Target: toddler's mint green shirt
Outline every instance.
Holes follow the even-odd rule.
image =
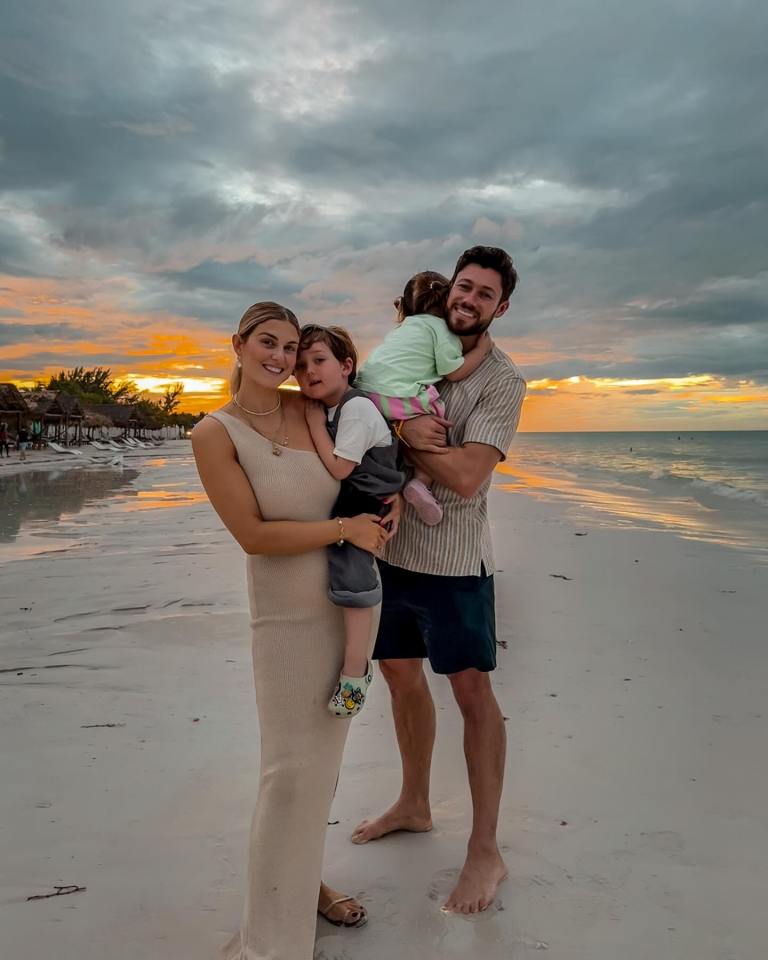
[[[374,349],[360,370],[356,384],[362,390],[399,398],[416,397],[427,385],[432,385],[461,366],[463,362],[462,341],[449,330],[444,320],[429,314],[419,314],[407,317],[387,334],[383,343]]]

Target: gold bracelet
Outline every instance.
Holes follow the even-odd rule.
[[[405,439],[402,435],[402,428],[405,420],[396,420],[395,423],[395,434],[398,440],[406,446],[410,448],[410,445]]]
[[[336,517],[339,527],[339,538],[336,542],[336,545],[341,546],[345,543],[345,538],[343,522],[342,518]]]

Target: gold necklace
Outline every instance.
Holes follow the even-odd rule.
[[[278,391],[276,406],[266,411],[253,411],[243,406],[238,399],[238,394],[234,394],[232,398],[234,404],[246,413],[255,416],[267,416],[281,409],[281,397]]]
[[[258,429],[251,422],[245,421],[250,428],[261,436],[270,441],[272,448],[272,454],[275,456],[280,456],[283,448],[288,446],[289,439],[285,422],[285,417],[284,412],[281,407],[280,414],[280,419],[273,436],[268,436]],[[240,407],[244,412],[249,413],[245,408]],[[283,433],[283,438],[279,439],[280,433]]]
[[[283,448],[288,446],[288,441],[287,428],[285,424],[285,420],[284,413],[281,408],[280,415],[280,421],[274,435],[271,439],[272,447],[272,454],[275,456],[280,456]],[[278,439],[278,434],[284,431],[284,438],[281,440]]]

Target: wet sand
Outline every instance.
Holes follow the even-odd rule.
[[[155,446],[135,448],[125,447],[119,450],[99,450],[89,443],[68,448],[69,452],[59,453],[48,447],[38,450],[27,449],[25,460],[21,460],[18,451],[13,450],[9,456],[0,456],[0,481],[7,476],[39,469],[49,470],[77,466],[107,464],[116,459],[128,463],[140,463],[149,456],[159,454],[169,456],[188,455],[191,447],[189,440],[175,439],[167,439]]]
[[[471,810],[463,767],[460,722],[444,680],[433,679],[439,726],[433,781],[435,831],[425,835],[399,835],[358,848],[347,839],[356,822],[390,802],[400,781],[385,684],[374,683],[370,705],[353,726],[327,842],[327,880],[363,898],[372,920],[361,930],[340,931],[319,920],[316,960],[439,960],[456,957],[620,960],[755,960],[764,956],[768,925],[763,904],[768,900],[768,771],[763,761],[768,723],[768,653],[763,639],[768,568],[747,553],[668,534],[576,520],[567,505],[540,502],[521,493],[496,489],[490,498],[498,561],[500,664],[495,680],[510,739],[500,836],[511,873],[495,906],[476,919],[445,916],[438,910],[461,865]],[[132,475],[102,476],[103,498],[72,503],[57,515],[28,513],[0,547],[0,718],[4,740],[0,822],[0,955],[12,959],[209,960],[238,923],[243,892],[245,840],[256,788],[258,737],[251,681],[243,558],[199,493],[188,455],[132,464]],[[70,895],[27,902],[68,883],[88,888]],[[42,496],[31,479],[27,499]]]

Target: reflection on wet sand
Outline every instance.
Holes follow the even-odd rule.
[[[517,464],[500,463],[495,470],[515,482],[494,483],[495,489],[529,494],[544,500],[564,499],[575,505],[587,507],[612,518],[614,523],[669,529],[684,537],[756,551],[752,530],[741,530],[736,523],[718,523],[715,513],[690,498],[669,496],[650,496],[645,489],[626,484],[620,490],[613,486],[600,487],[598,480],[587,486],[566,472],[555,476],[532,472]]]
[[[207,498],[203,491],[185,490],[150,489],[137,491],[136,498],[125,505],[125,509],[132,510],[137,509],[141,510],[189,506],[196,503],[206,502]]]
[[[131,481],[139,475],[135,470],[101,468],[93,469],[74,468],[61,471],[35,471],[4,476],[0,482],[0,542],[8,543],[16,539],[23,526],[32,521],[59,521],[65,515],[79,512],[86,505],[111,496],[118,491],[128,494]]]

